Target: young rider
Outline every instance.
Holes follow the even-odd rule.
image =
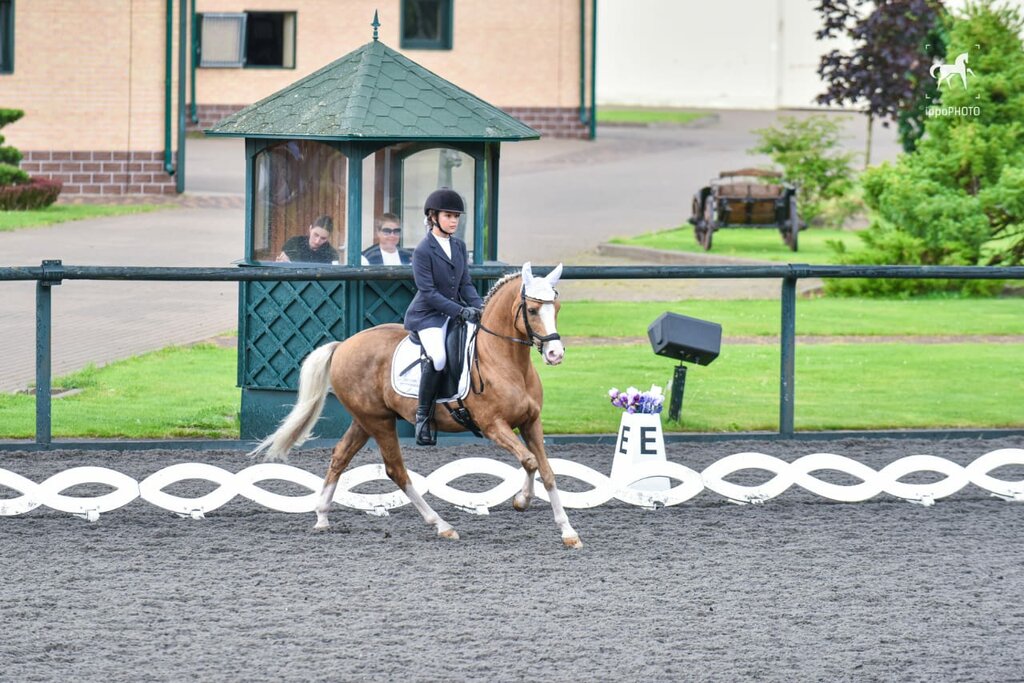
[[[460,194],[448,188],[442,188],[430,193],[424,204],[425,222],[428,232],[413,252],[412,263],[417,292],[405,315],[404,322],[405,328],[418,334],[425,358],[421,365],[422,370],[416,415],[416,443],[420,445],[436,445],[436,435],[432,421],[440,375],[446,364],[445,337],[449,320],[460,317],[469,322],[478,323],[483,302],[470,279],[468,269],[468,254],[465,242],[454,236],[465,206]]]

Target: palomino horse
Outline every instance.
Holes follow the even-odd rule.
[[[497,282],[485,298],[480,333],[476,341],[477,365],[473,369],[475,387],[484,387],[481,393],[471,389],[464,402],[484,435],[514,455],[526,470],[525,482],[513,499],[513,507],[521,512],[529,506],[533,494],[534,476],[538,470],[551,502],[555,522],[567,547],[578,548],[583,545],[565,513],[543,442],[543,430],[540,417],[543,397],[541,381],[529,358],[531,347],[537,346],[546,364],[557,365],[564,359],[564,348],[555,328],[559,304],[554,287],[562,273],[561,263],[547,277],[534,277],[528,262],[519,273],[510,274]],[[440,517],[413,487],[404,464],[396,432],[396,415],[414,423],[417,400],[399,395],[390,384],[393,351],[408,333],[398,324],[384,324],[363,331],[342,342],[332,342],[315,349],[302,364],[296,405],[277,430],[252,450],[252,456],[264,453],[267,460],[283,459],[290,449],[307,441],[323,408],[329,383],[352,418],[352,424],[335,447],[318,504],[316,530],[329,527],[328,514],[341,473],[371,436],[378,443],[389,478],[404,492],[428,524],[433,524],[442,538],[459,539],[456,529]],[[465,431],[445,410],[434,411],[438,430],[450,432]],[[526,445],[513,432],[517,427]]]

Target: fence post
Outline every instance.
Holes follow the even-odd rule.
[[[51,407],[51,321],[52,317],[51,294],[51,287],[61,284],[63,269],[61,260],[44,260],[41,265],[43,273],[41,278],[37,281],[36,296],[36,443],[49,445],[52,440]]]
[[[795,333],[796,277],[790,275],[783,278],[781,294],[781,315],[780,348],[781,361],[780,374],[780,406],[779,429],[780,436],[789,437],[794,436],[794,381]]]

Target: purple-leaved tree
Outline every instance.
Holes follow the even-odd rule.
[[[822,56],[818,71],[828,89],[815,99],[820,104],[861,106],[868,117],[868,135],[865,166],[870,163],[873,123],[876,118],[886,127],[903,113],[912,112],[920,103],[926,90],[934,82],[929,73],[944,9],[940,0],[818,0],[816,9],[823,19],[823,28],[816,33],[819,40],[847,35],[853,43],[852,51],[847,54],[834,49]]]

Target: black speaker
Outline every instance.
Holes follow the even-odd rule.
[[[720,324],[673,313],[667,312],[657,318],[648,328],[648,336],[653,350],[655,354],[686,362],[702,365],[707,365],[717,358],[720,352],[722,329]]]

